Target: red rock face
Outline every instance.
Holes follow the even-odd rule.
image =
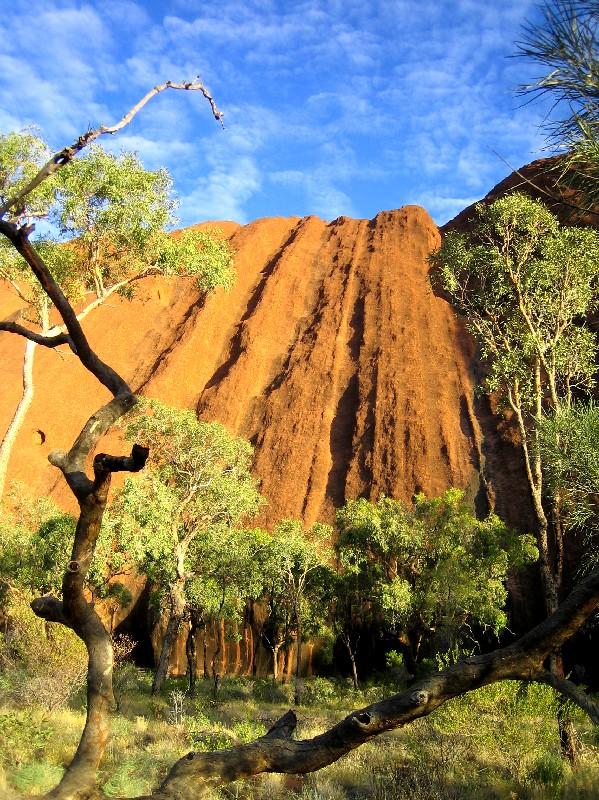
[[[439,231],[424,209],[411,206],[380,214],[371,221],[341,218],[329,224],[315,217],[259,220],[243,227],[227,223],[225,231],[237,253],[237,281],[230,294],[219,290],[205,301],[188,280],[145,280],[133,302],[113,298],[86,318],[84,326],[97,352],[145,394],[178,406],[196,408],[200,418],[219,421],[255,444],[255,469],[269,504],[261,521],[268,525],[283,517],[303,517],[307,523],[332,519],[334,510],[346,497],[391,495],[408,501],[417,490],[434,496],[449,486],[465,487],[475,496],[486,449],[473,399],[472,342],[446,302],[434,296],[428,284],[427,254],[439,243]],[[106,394],[69,354],[37,350],[35,367],[36,395],[10,465],[10,476],[26,482],[37,493],[54,492],[64,503],[68,501],[59,476],[46,461],[49,450],[68,445],[84,421]],[[0,430],[5,430],[19,393],[22,343],[10,334],[0,334],[0,367],[3,389],[0,404]],[[19,305],[6,294],[0,295],[0,314],[5,316]]]

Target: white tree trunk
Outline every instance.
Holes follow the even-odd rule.
[[[35,342],[27,340],[24,354],[22,374],[23,384],[23,392],[12,419],[0,445],[0,501],[4,493],[9,461],[14,444],[27,412],[32,402],[34,393],[33,374],[33,367],[35,350],[37,346]]]

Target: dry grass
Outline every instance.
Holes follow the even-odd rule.
[[[445,705],[430,717],[371,742],[319,772],[305,776],[266,775],[220,789],[220,797],[239,800],[417,800],[576,800],[599,799],[599,736],[581,714],[574,715],[583,746],[580,768],[573,772],[559,758],[555,716],[555,698],[548,687],[532,687],[524,691],[517,683],[507,682],[482,689]],[[163,696],[151,699],[148,676],[127,666],[118,678],[124,691],[100,775],[100,784],[106,796],[128,797],[149,792],[176,759],[191,749],[218,749],[258,737],[290,706],[275,694],[276,703],[265,700],[264,684],[233,680],[225,682],[218,702],[213,701],[207,684],[196,700],[184,699],[183,717],[173,724],[168,692],[182,687],[170,681]],[[47,789],[58,777],[74,752],[83,721],[83,709],[75,707],[53,711],[32,705],[28,708],[0,707],[0,733],[5,741],[0,758],[0,797],[28,796]],[[313,697],[314,706],[298,708],[298,735],[303,738],[317,734],[355,706],[371,700],[382,690],[372,687],[364,697],[337,686],[327,689],[325,701]]]

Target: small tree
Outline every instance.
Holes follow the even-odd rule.
[[[167,625],[153,683],[153,693],[158,692],[166,676],[172,647],[187,610],[186,586],[191,578],[202,575],[195,565],[196,558],[201,560],[202,545],[210,550],[216,532],[210,533],[211,529],[223,530],[256,513],[262,501],[255,479],[250,474],[252,449],[247,441],[233,437],[221,424],[200,422],[192,411],[170,408],[156,401],[146,401],[147,414],[138,414],[127,428],[126,437],[152,447],[150,467],[139,481],[127,480],[115,512],[121,516],[121,524],[136,534],[136,561],[167,600]]]
[[[572,404],[573,393],[593,387],[597,347],[596,336],[579,322],[596,307],[598,295],[599,253],[599,234],[596,230],[560,227],[556,219],[542,204],[518,194],[501,198],[488,207],[478,207],[478,218],[470,235],[449,234],[432,259],[435,281],[447,294],[477,340],[488,367],[486,390],[496,392],[516,421],[533,508],[536,517],[540,570],[547,613],[556,610],[562,592],[564,543],[560,492],[547,496],[540,439],[544,408],[558,415]],[[574,760],[575,745],[567,718],[560,718],[560,732],[564,753]],[[560,655],[551,658],[554,673],[564,674]]]
[[[172,236],[167,229],[175,223],[176,202],[172,195],[171,179],[166,170],[147,171],[134,153],[110,154],[95,145],[86,156],[70,164],[49,182],[41,184],[12,215],[23,223],[40,216],[49,216],[62,236],[43,240],[36,243],[53,276],[71,302],[83,303],[77,315],[80,321],[116,292],[130,298],[136,282],[151,275],[194,277],[201,291],[209,292],[219,286],[229,288],[233,282],[232,253],[227,243],[214,231],[187,230]],[[26,343],[23,367],[23,393],[12,421],[0,445],[0,498],[2,497],[11,450],[34,394],[33,369],[35,350],[38,343],[47,344],[65,332],[64,325],[52,323],[50,300],[15,249],[5,241],[0,246],[0,275],[25,305],[21,314],[40,331],[38,341],[30,339]],[[4,193],[18,190],[47,155],[47,145],[40,139],[26,132],[0,137],[0,190]]]
[[[270,540],[268,534],[258,529],[237,529],[228,525],[215,525],[201,531],[194,539],[190,547],[189,562],[193,571],[186,585],[186,597],[190,615],[190,628],[186,647],[190,684],[190,693],[194,695],[195,683],[195,645],[191,640],[199,623],[205,627],[210,620],[214,622],[218,631],[211,661],[211,672],[215,696],[222,676],[219,661],[225,646],[222,635],[227,624],[237,627],[242,620],[246,604],[261,595],[264,583],[264,563]]]
[[[593,385],[597,344],[593,333],[578,322],[596,306],[598,294],[597,276],[599,272],[599,232],[588,229],[560,227],[555,217],[542,204],[515,193],[485,207],[479,206],[473,232],[468,235],[452,233],[445,238],[440,250],[430,258],[435,268],[433,280],[448,296],[477,340],[488,369],[484,388],[496,392],[516,421],[536,520],[541,573],[546,606],[549,614],[557,607],[562,583],[563,561],[563,534],[559,519],[559,497],[555,496],[546,508],[539,434],[544,407],[551,407],[557,412],[570,405],[574,391],[588,389]]]
[[[476,519],[466,505],[461,491],[453,489],[432,500],[418,494],[413,509],[409,509],[400,502],[383,497],[375,504],[364,499],[349,501],[337,514],[339,536],[337,547],[342,571],[356,588],[348,612],[355,616],[358,599],[371,607],[385,627],[396,637],[405,655],[407,669],[411,672],[426,653],[427,645],[448,648],[463,642],[470,634],[472,626],[488,628],[498,635],[508,622],[503,608],[508,595],[505,586],[509,570],[535,560],[538,554],[532,536],[516,536],[493,514],[483,521]],[[346,617],[344,624],[349,632],[351,619]]]
[[[321,607],[321,614],[316,614],[316,607],[312,601],[321,594],[319,574],[332,560],[333,552],[331,547],[332,529],[327,525],[318,522],[305,532],[302,523],[296,520],[284,520],[274,528],[265,564],[265,594],[267,614],[262,633],[263,640],[273,655],[273,678],[278,679],[278,657],[281,647],[288,647],[294,640],[296,647],[295,692],[296,705],[301,701],[301,651],[302,637],[314,633],[326,612]]]

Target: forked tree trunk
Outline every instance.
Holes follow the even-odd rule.
[[[23,392],[12,419],[0,445],[0,501],[3,497],[11,452],[28,410],[31,405],[34,395],[33,370],[36,343],[30,340],[26,340],[22,370]]]

